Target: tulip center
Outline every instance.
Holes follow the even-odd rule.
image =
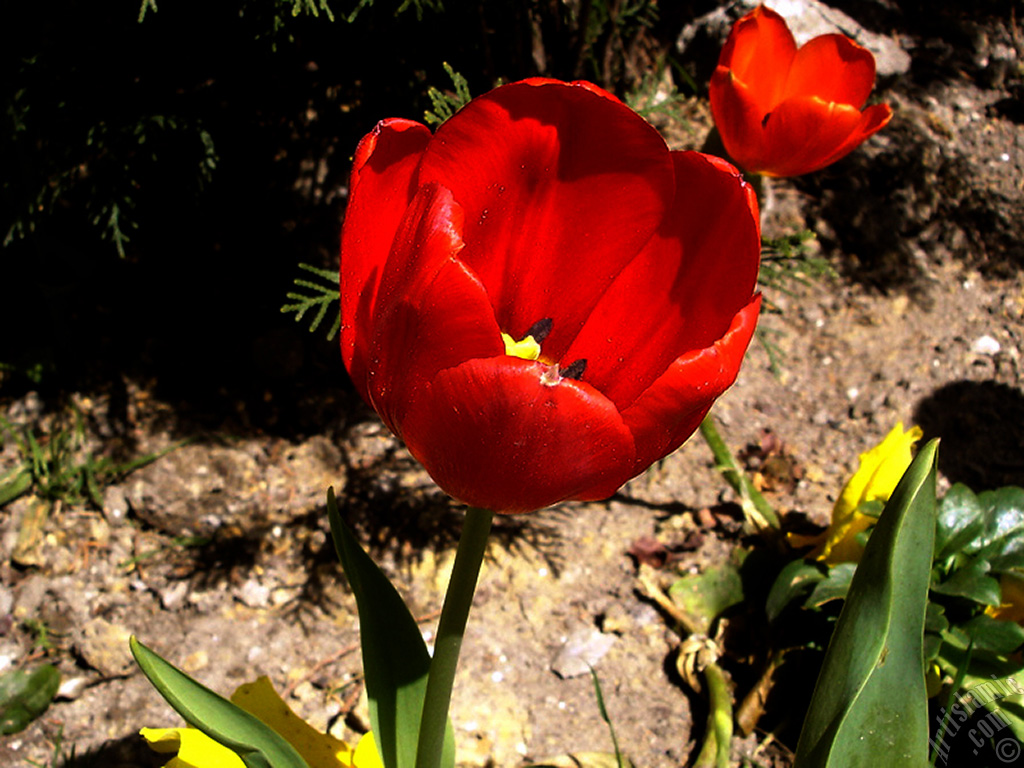
[[[553,323],[552,318],[545,318],[533,324],[522,339],[518,341],[509,334],[502,332],[501,336],[505,346],[506,355],[532,361],[539,361],[545,365],[541,377],[542,383],[548,386],[552,386],[567,378],[578,380],[582,378],[587,363],[586,359],[579,359],[562,368],[556,363],[552,363],[548,358],[541,358],[541,344],[550,333]]]

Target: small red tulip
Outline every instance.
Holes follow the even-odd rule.
[[[875,64],[872,54],[841,34],[820,35],[798,48],[785,21],[779,14],[762,5],[736,22],[725,45],[710,84],[710,100],[714,119],[724,146],[735,162],[749,172],[778,177],[795,176],[816,171],[842,158],[889,122],[893,113],[888,105],[875,105],[860,111],[874,84]]]
[[[733,383],[756,323],[761,298],[754,294],[760,247],[756,202],[752,190],[729,163],[694,152],[670,152],[656,131],[619,100],[591,84],[535,79],[502,86],[472,101],[432,134],[423,124],[401,119],[384,120],[361,141],[355,155],[341,249],[341,345],[344,362],[359,392],[448,494],[468,504],[501,512],[531,511],[568,499],[599,500],[679,446],[695,430],[715,399]]]

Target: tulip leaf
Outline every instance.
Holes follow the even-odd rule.
[[[236,753],[248,768],[309,768],[308,764],[283,737],[256,717],[190,677],[140,642],[133,635],[130,639],[130,649],[141,670],[161,695],[189,724]]]
[[[386,768],[415,768],[420,725],[431,659],[417,624],[398,592],[379,568],[360,546],[339,513],[333,490],[329,488],[327,499],[328,514],[335,548],[356,600],[360,625],[362,655],[372,730],[378,750]],[[441,765],[447,768],[454,766],[454,734],[449,721],[446,731]]]
[[[19,669],[8,670],[0,675],[0,735],[14,734],[23,730],[46,710],[56,694],[60,685],[61,675],[55,666],[45,664],[31,672]]]
[[[937,441],[931,441],[922,449],[894,491],[868,543],[852,581],[825,658],[801,734],[794,763],[795,768],[832,768],[873,765],[884,754],[900,765],[926,765],[929,727],[923,657],[923,635],[936,522],[935,471]]]
[[[765,605],[768,621],[773,623],[792,602],[810,592],[818,582],[824,579],[827,575],[823,566],[803,559],[798,559],[787,564],[779,573],[769,592]]]

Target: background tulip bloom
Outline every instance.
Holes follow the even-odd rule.
[[[360,144],[355,155],[341,250],[341,345],[344,362],[358,390],[446,492],[467,504],[501,512],[531,511],[567,499],[599,500],[676,448],[695,430],[715,399],[731,385],[755,327],[760,301],[754,294],[760,247],[756,202],[752,190],[729,163],[697,153],[670,152],[656,131],[615,97],[590,84],[534,79],[502,86],[472,101],[432,135],[424,125],[403,119],[383,120]]]
[[[818,170],[843,157],[888,123],[893,113],[888,105],[875,105],[861,111],[875,80],[875,63],[872,54],[841,34],[820,35],[798,48],[783,17],[762,5],[735,23],[710,82],[710,99],[714,120],[726,150],[737,164],[749,172],[772,176],[795,176]]]

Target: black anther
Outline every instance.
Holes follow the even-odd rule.
[[[567,378],[577,380],[581,380],[587,364],[587,359],[578,359],[563,369],[559,372],[562,378]]]
[[[525,336],[532,336],[535,342],[539,344],[543,342],[551,332],[553,324],[552,318],[544,318],[534,323],[528,330]]]

